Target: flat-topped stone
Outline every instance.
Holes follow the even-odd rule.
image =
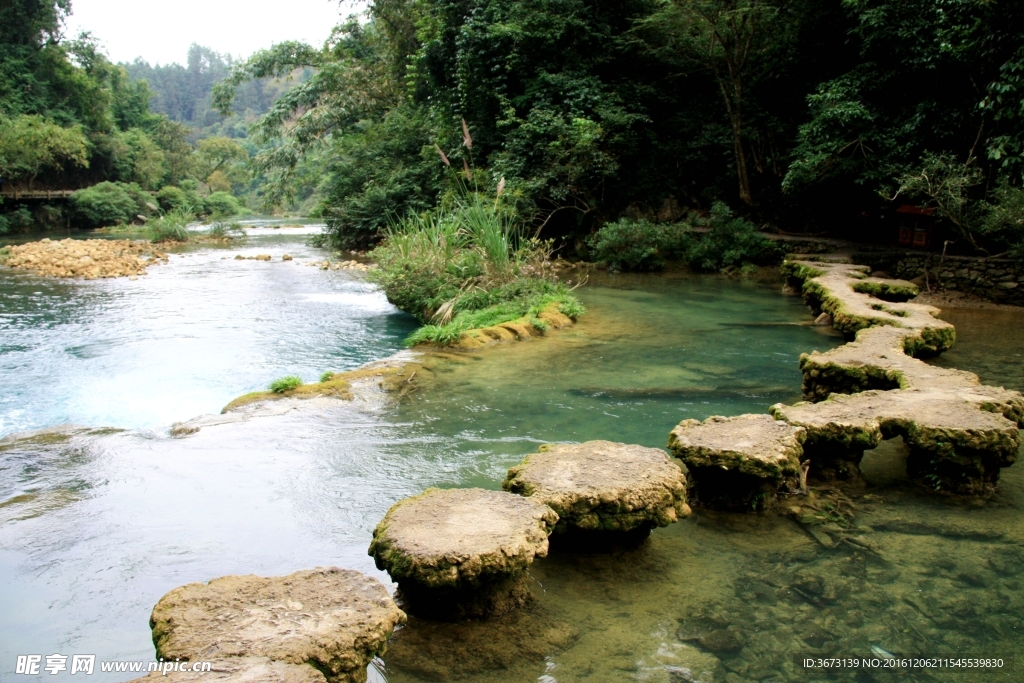
[[[686,478],[680,467],[659,449],[607,441],[592,441],[579,444],[545,445],[510,470],[502,485],[505,490],[545,503],[557,513],[559,518],[555,531],[560,533],[572,529],[580,530],[622,532],[666,526],[691,513],[686,501]]]
[[[811,463],[811,473],[821,478],[859,479],[859,463],[865,449],[872,448],[884,437],[902,436],[911,452],[907,473],[933,490],[974,495],[991,491],[999,475],[999,469],[1012,464],[1020,438],[1015,428],[1024,426],[1024,397],[1017,391],[983,385],[974,373],[931,366],[912,356],[933,354],[948,349],[956,337],[950,324],[935,317],[940,310],[915,303],[891,303],[877,299],[893,292],[909,294],[904,282],[865,277],[867,268],[845,264],[791,260],[783,267],[792,279],[801,279],[808,302],[832,314],[834,326],[855,337],[854,341],[825,353],[815,352],[800,356],[804,398],[819,403],[772,407],[772,415],[808,428],[805,456]]]
[[[824,353],[817,352],[801,355],[800,364],[803,375],[804,399],[811,401],[823,400],[833,393],[849,394],[875,389],[923,389],[947,391],[985,410],[998,412],[1024,427],[1024,397],[1019,392],[997,387],[982,385],[976,374],[960,370],[936,367],[906,354],[904,350],[906,330],[887,326],[864,329],[857,333],[856,340]]]
[[[792,279],[800,281],[805,300],[817,312],[827,312],[831,317],[833,327],[851,338],[859,331],[871,327],[888,326],[907,330],[903,346],[910,355],[933,355],[949,349],[955,341],[955,326],[936,317],[940,310],[932,306],[905,301],[917,295],[917,287],[910,282],[869,277],[869,267],[843,263],[802,260],[787,260],[783,265],[783,272]]]
[[[227,576],[204,583],[193,583],[170,591],[155,606],[150,620],[157,656],[165,660],[224,661],[237,666],[236,676],[252,668],[242,658],[259,658],[291,665],[309,665],[320,671],[329,683],[365,683],[367,666],[372,659],[385,651],[387,640],[396,626],[406,621],[405,615],[394,603],[384,586],[377,580],[355,571],[333,568],[317,568],[279,577]],[[267,664],[267,676],[280,674],[282,682],[305,683],[308,668],[288,669]]]
[[[819,403],[777,404],[771,408],[771,415],[808,430],[804,453],[813,473],[831,472],[839,478],[848,478],[849,468],[858,464],[865,450],[876,447],[882,439],[901,436],[910,450],[908,474],[927,487],[938,491],[975,495],[985,493],[998,481],[1000,468],[1013,464],[1020,442],[1018,425],[1001,414],[981,409],[978,405],[947,389],[903,389],[888,391],[872,390],[849,395],[836,394]]]
[[[522,605],[529,595],[525,582],[526,570],[537,556],[544,557],[548,550],[548,536],[558,520],[557,514],[541,502],[504,492],[479,489],[432,489],[394,504],[374,531],[369,551],[379,569],[386,570],[399,587],[399,596],[405,606],[419,615],[443,618],[492,616]]]
[[[169,666],[167,671],[155,671],[144,677],[136,679],[129,683],[153,683],[160,681],[167,683],[197,683],[201,681],[221,683],[328,683],[324,674],[310,665],[302,665],[290,664],[259,657],[241,657],[210,662],[211,666],[209,670],[192,671],[190,662],[183,667],[189,669],[176,671],[170,668],[176,663],[171,661],[159,664]]]
[[[747,414],[734,417],[711,417],[703,422],[694,419],[684,420],[670,433],[668,447],[687,467],[694,497],[699,505],[712,508],[736,510],[759,510],[771,506],[781,488],[794,488],[800,474],[800,460],[805,429],[775,419],[768,415]]]

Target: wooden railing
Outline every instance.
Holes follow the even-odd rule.
[[[19,190],[5,189],[0,191],[0,196],[6,199],[12,199],[16,200],[25,199],[65,199],[71,196],[74,190],[36,190],[32,191],[24,190]]]

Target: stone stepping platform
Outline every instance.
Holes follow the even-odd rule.
[[[558,520],[558,515],[542,502],[504,492],[479,489],[432,489],[394,504],[374,531],[369,551],[379,569],[386,570],[399,587],[398,595],[404,607],[418,616],[442,619],[484,618],[498,615],[523,605],[529,598],[526,572],[535,557],[547,556],[548,537]]]
[[[851,394],[874,389],[934,389],[947,391],[985,410],[997,412],[1024,428],[1024,397],[1019,392],[997,387],[982,385],[977,375],[965,371],[936,367],[908,355],[904,351],[905,330],[886,326],[865,329],[857,333],[856,340],[824,353],[816,352],[800,356],[800,364],[804,379],[803,384],[804,399],[811,401],[823,400],[833,393]]]
[[[502,489],[544,503],[560,516],[554,532],[581,531],[630,532],[637,530],[648,532],[653,528],[666,526],[691,513],[686,501],[686,478],[680,467],[659,449],[607,441],[592,441],[579,444],[552,444],[541,446],[540,450],[509,470]]]
[[[903,347],[911,356],[934,355],[949,349],[955,341],[955,329],[953,325],[937,318],[940,308],[905,301],[917,295],[917,287],[910,282],[869,277],[870,269],[866,266],[823,261],[787,260],[782,267],[783,273],[793,280],[800,281],[804,297],[815,312],[824,311],[832,317],[832,326],[852,339],[857,332],[870,327],[889,326],[908,330]]]
[[[181,671],[153,672],[144,677],[136,679],[129,683],[153,683],[160,681],[167,683],[198,683],[202,681],[218,683],[327,683],[327,678],[321,672],[309,665],[299,665],[273,661],[267,658],[251,657],[243,657],[211,662],[211,670],[206,672]]]
[[[204,583],[193,583],[170,591],[155,606],[150,620],[157,656],[166,660],[216,661],[225,680],[265,680],[286,683],[312,683],[321,679],[331,683],[365,683],[369,661],[385,651],[387,642],[395,627],[407,620],[379,581],[355,571],[333,568],[317,568],[279,577],[227,576]],[[194,680],[177,673],[181,681]]]
[[[786,488],[797,489],[800,472],[800,459],[806,432],[804,428],[780,421],[768,415],[748,414],[734,417],[711,417],[703,422],[693,419],[682,421],[670,434],[668,447],[687,467],[690,474],[691,490],[697,503],[704,507],[723,510],[752,511],[767,509],[776,501],[778,492]]]
[[[902,437],[909,449],[908,475],[930,489],[958,494],[979,495],[989,492],[998,480],[1000,469],[1013,463],[1021,442],[1017,424],[994,412],[987,411],[953,391],[942,389],[906,389],[891,391],[874,390],[848,395],[836,394],[819,403],[777,404],[770,409],[772,416],[808,430],[803,457],[811,462],[811,471],[823,478],[853,479],[859,477],[859,463],[865,450],[876,447],[883,438]]]

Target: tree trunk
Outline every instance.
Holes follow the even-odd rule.
[[[732,130],[734,145],[734,154],[741,201],[750,206],[754,204],[751,191],[749,176],[742,139],[742,125],[741,110],[742,84],[734,78],[732,83],[733,97],[730,97],[726,83],[716,68],[715,74],[720,86]]]
[[[739,187],[739,195],[741,200],[746,204],[752,206],[754,202],[752,197],[748,172],[744,149],[743,150],[741,122],[737,119],[732,121],[732,126],[734,142],[734,151]]]

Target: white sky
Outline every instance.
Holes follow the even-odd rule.
[[[151,64],[184,63],[189,45],[194,42],[237,57],[247,57],[256,50],[287,40],[300,40],[320,46],[340,19],[363,9],[366,3],[356,0],[266,0],[72,0],[72,14],[67,21],[65,36],[73,39],[81,30],[87,30],[100,40],[113,62],[129,62],[140,56]]]

